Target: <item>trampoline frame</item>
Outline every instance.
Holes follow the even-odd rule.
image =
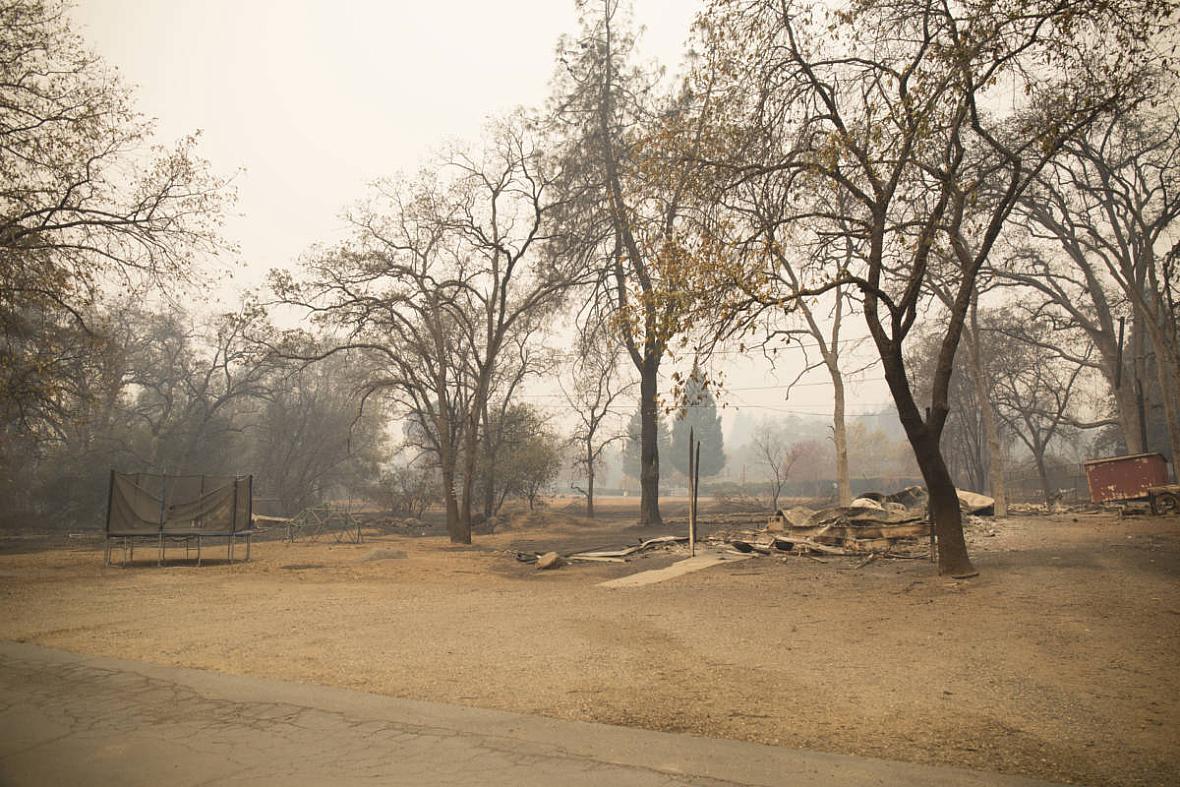
[[[197,567],[202,564],[202,543],[204,539],[226,539],[228,563],[233,564],[235,547],[239,539],[245,538],[246,550],[244,560],[248,562],[251,557],[252,537],[255,531],[253,524],[253,475],[232,476],[234,482],[231,529],[206,531],[191,527],[168,529],[165,519],[166,513],[167,474],[161,474],[161,507],[159,528],[155,531],[111,532],[111,514],[117,470],[111,469],[106,520],[104,530],[104,566],[112,565],[112,554],[116,548],[122,548],[123,558],[119,566],[125,567],[134,562],[134,549],[136,542],[154,543],[158,549],[156,565],[161,566],[166,562],[167,542],[183,542],[187,559],[195,542]],[[244,480],[247,492],[245,527],[238,529],[238,493]],[[200,475],[202,491],[206,476]]]

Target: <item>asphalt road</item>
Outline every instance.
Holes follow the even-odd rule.
[[[345,690],[73,654],[20,643],[0,642],[0,785],[120,785],[243,787],[247,785],[624,785],[1033,785],[1041,782],[977,772],[853,757],[407,700]]]

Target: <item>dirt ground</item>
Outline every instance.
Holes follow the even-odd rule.
[[[480,537],[473,547],[454,547],[437,537],[380,536],[361,544],[256,542],[252,563],[155,566],[152,550],[137,551],[134,566],[104,568],[97,540],[10,536],[0,539],[0,636],[79,652],[361,689],[390,695],[918,762],[932,762],[1088,784],[1180,784],[1180,518],[1072,514],[1009,519],[970,528],[970,542],[981,577],[966,582],[941,579],[928,561],[877,561],[858,569],[856,559],[754,558],[643,587],[607,590],[599,581],[672,563],[675,553],[654,554],[625,564],[580,564],[543,572],[514,560],[510,551],[620,546],[657,532],[554,515],[552,526]]]

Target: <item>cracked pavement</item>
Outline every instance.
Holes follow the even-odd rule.
[[[542,784],[587,785],[1032,785],[1040,782],[972,771],[852,757],[393,698],[353,691],[74,654],[22,643],[0,642],[0,784],[10,787],[26,785],[153,785],[239,787],[250,785],[519,785]]]

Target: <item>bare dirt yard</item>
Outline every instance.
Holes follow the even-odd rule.
[[[256,542],[252,563],[156,566],[152,549],[138,550],[134,566],[104,568],[97,540],[9,536],[0,540],[0,637],[80,652],[359,689],[389,695],[917,762],[933,762],[1089,784],[1178,784],[1180,777],[1180,519],[1084,514],[1012,518],[971,528],[970,539],[981,577],[964,582],[939,578],[929,562],[879,560],[858,569],[856,558],[762,557],[718,566],[643,588],[599,588],[604,580],[669,564],[682,554],[650,554],[625,564],[579,564],[543,572],[515,560],[510,552],[618,546],[665,532],[628,528],[624,511],[596,524],[559,514],[531,519],[538,527],[479,537],[473,547],[454,547],[439,537],[379,536],[361,544]]]

